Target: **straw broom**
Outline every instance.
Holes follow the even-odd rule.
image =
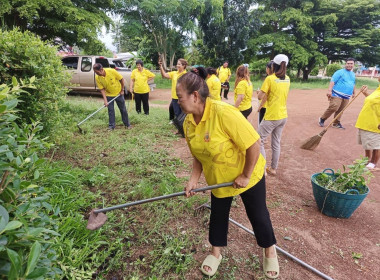
[[[352,99],[336,117],[331,121],[329,125],[318,134],[314,136],[311,137],[302,143],[301,148],[303,149],[310,150],[314,150],[319,144],[323,136],[327,131],[329,127],[333,124],[335,120],[339,118],[341,115],[348,107],[359,95],[365,91],[366,91],[367,87],[366,86],[362,86],[362,87],[358,94],[355,95]]]

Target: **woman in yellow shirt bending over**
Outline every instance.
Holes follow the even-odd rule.
[[[141,102],[143,105],[144,115],[149,115],[149,96],[150,88],[147,82],[155,77],[153,73],[143,67],[143,61],[139,59],[136,61],[136,65],[137,69],[134,69],[131,74],[130,91],[134,93],[136,111],[139,115],[141,112]]]
[[[209,240],[212,246],[211,254],[207,256],[201,267],[201,271],[206,275],[211,276],[215,274],[222,259],[221,248],[227,245],[227,237],[230,207],[234,196],[240,195],[245,206],[247,215],[251,222],[259,246],[264,248],[264,260],[263,265],[265,274],[271,278],[277,278],[279,274],[279,269],[275,246],[276,241],[266,203],[265,179],[264,175],[265,159],[260,153],[260,139],[258,134],[251,125],[236,108],[226,103],[210,99],[208,86],[202,78],[192,73],[187,73],[178,79],[177,88],[178,100],[182,110],[188,114],[183,125],[187,143],[193,156],[193,165],[190,178],[185,189],[187,197],[193,195],[202,171],[208,184],[211,185],[234,181],[233,186],[214,189],[211,194],[211,210],[209,236]]]
[[[239,109],[245,118],[249,116],[252,111],[252,106],[251,101],[252,103],[253,86],[250,80],[248,67],[242,65],[238,67],[236,73],[236,77],[234,95],[234,102],[235,102],[234,106]]]
[[[271,165],[266,170],[269,175],[276,175],[280,154],[280,146],[282,131],[286,123],[288,115],[287,114],[287,101],[290,85],[290,80],[286,73],[286,69],[288,62],[288,57],[282,53],[274,57],[273,62],[273,74],[266,77],[260,91],[265,95],[262,99],[262,103],[266,103],[267,106],[263,121],[259,124],[258,132],[261,138],[261,153],[265,156],[265,150],[264,146],[266,138],[271,134],[271,144],[272,154]]]
[[[211,98],[216,100],[221,101],[221,95],[220,97],[221,87],[221,83],[219,79],[216,75],[216,71],[214,68],[210,67],[208,67],[207,69],[206,67],[207,74],[207,78],[206,82],[208,86]]]

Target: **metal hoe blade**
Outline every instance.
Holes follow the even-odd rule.
[[[91,230],[95,230],[101,227],[107,221],[107,217],[106,214],[102,213],[103,212],[95,213],[93,209],[90,213],[89,219],[88,220],[87,229]]]

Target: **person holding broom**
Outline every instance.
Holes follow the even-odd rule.
[[[355,59],[353,58],[348,58],[346,61],[345,68],[339,70],[334,73],[332,77],[328,88],[327,95],[329,102],[329,106],[322,115],[319,119],[319,125],[324,128],[324,123],[333,113],[335,118],[346,106],[349,102],[349,99],[354,97],[355,93],[355,75],[352,71],[354,67]],[[342,113],[333,123],[332,127],[340,129],[345,129],[340,122],[342,115]]]
[[[363,93],[366,97],[364,101],[364,104],[358,117],[355,127],[358,128],[358,143],[362,145],[365,151],[365,155],[368,159],[368,163],[366,167],[370,170],[380,170],[376,167],[380,157],[380,93],[380,86],[371,94],[367,93],[368,88],[366,87]],[[379,82],[380,82],[380,77],[378,78]]]
[[[261,139],[261,153],[266,157],[264,145],[266,138],[271,134],[271,144],[272,154],[271,165],[266,168],[266,172],[270,175],[276,175],[280,154],[280,145],[282,133],[288,117],[286,105],[290,86],[290,80],[286,73],[288,58],[285,54],[277,54],[273,60],[273,74],[266,77],[260,91],[264,92],[267,106],[265,115],[263,120],[260,124],[258,129]]]
[[[207,183],[210,185],[234,181],[233,186],[214,189],[211,194],[211,210],[209,234],[209,240],[212,246],[211,253],[206,258],[200,268],[203,274],[212,276],[216,273],[222,259],[221,250],[227,243],[227,238],[230,208],[234,196],[240,195],[245,206],[246,212],[255,233],[258,245],[263,248],[263,268],[266,276],[273,279],[279,277],[279,268],[275,245],[276,241],[269,214],[266,204],[266,192],[264,172],[265,160],[260,151],[260,140],[259,136],[252,126],[236,108],[226,103],[214,100],[209,97],[209,90],[205,81],[193,73],[187,73],[178,79],[177,92],[179,104],[184,112],[188,114],[184,122],[185,137],[193,157],[193,165],[190,178],[185,189],[187,198],[194,195],[200,175],[204,173]]]

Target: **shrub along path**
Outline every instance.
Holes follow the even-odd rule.
[[[350,219],[330,218],[319,213],[312,194],[310,176],[328,167],[337,168],[349,164],[364,153],[356,141],[356,131],[354,124],[364,100],[361,96],[343,116],[342,122],[346,130],[329,129],[316,151],[304,151],[299,148],[302,141],[322,130],[317,125],[317,119],[327,105],[323,90],[291,90],[288,103],[289,119],[284,132],[278,177],[267,177],[267,201],[279,246],[290,253],[335,279],[376,279],[378,270],[380,219],[376,214],[380,209],[379,173],[370,184],[371,192]],[[81,187],[96,194],[87,204],[96,207],[108,206],[129,201],[180,191],[190,173],[191,156],[184,140],[173,135],[174,129],[168,123],[168,113],[165,109],[152,107],[150,116],[130,114],[134,129],[126,131],[119,127],[111,133],[106,133],[107,111],[102,112],[83,126],[87,133],[83,135],[76,132],[75,123],[101,104],[101,100],[94,98],[70,97],[67,112],[68,133],[60,140],[63,144],[51,155],[54,161],[60,161],[81,171],[84,179]],[[106,238],[103,250],[112,244],[116,244],[110,257],[100,265],[90,258],[83,261],[101,277],[108,279],[198,279],[202,277],[198,267],[208,252],[207,233],[208,209],[194,216],[193,208],[208,200],[208,194],[202,194],[189,199],[177,198],[110,212],[108,222],[100,231]],[[228,248],[224,250],[225,258],[215,279],[264,279],[261,269],[262,252],[255,243],[254,238],[231,224]],[[321,279],[280,254],[281,279]],[[250,228],[241,201],[237,199],[231,212],[232,218]],[[160,107],[167,106],[170,96],[169,90],[151,93],[151,103]],[[89,208],[80,211],[85,216]],[[257,120],[252,119],[255,128]]]

